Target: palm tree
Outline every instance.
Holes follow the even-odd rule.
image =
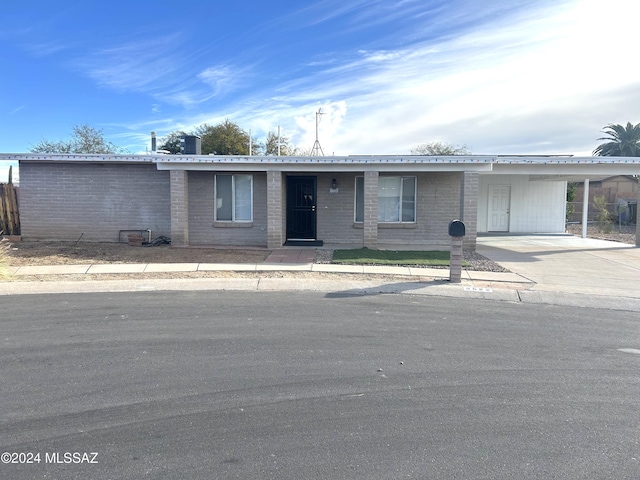
[[[640,156],[640,123],[634,126],[629,121],[625,127],[619,124],[610,124],[605,127],[603,132],[609,136],[600,138],[597,140],[608,140],[608,142],[600,145],[592,152],[597,156],[615,156],[636,157]]]

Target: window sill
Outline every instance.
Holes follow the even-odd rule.
[[[397,223],[378,223],[378,228],[383,229],[417,229],[417,223],[403,223],[399,222]],[[360,229],[364,228],[364,222],[353,222],[353,228]]]
[[[221,221],[214,221],[213,226],[215,228],[249,228],[253,227],[253,222],[243,222]]]
[[[380,223],[378,224],[378,228],[387,229],[416,229],[418,224],[414,223],[406,223],[398,222],[396,223]]]

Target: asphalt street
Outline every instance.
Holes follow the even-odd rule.
[[[269,292],[179,291],[5,296],[0,298],[0,372],[2,380],[0,403],[0,478],[45,479],[375,479],[426,478],[449,479],[640,479],[640,323],[637,312],[425,296],[336,294],[311,292]]]

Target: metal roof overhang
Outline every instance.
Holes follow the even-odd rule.
[[[581,181],[587,178],[605,177],[617,175],[640,175],[640,157],[563,157],[556,158],[520,157],[497,157],[492,170],[491,174],[524,175],[529,175],[530,180],[539,181]]]
[[[266,156],[262,157],[234,156],[173,156],[157,157],[156,162],[158,170],[219,171],[284,171],[307,172],[353,172],[376,171],[419,172],[425,171],[438,172],[458,172],[467,171],[490,172],[495,157],[480,156],[438,157],[412,156],[373,156],[311,157],[288,157]]]
[[[47,154],[30,153],[26,154],[0,154],[0,160],[10,160],[22,162],[37,162],[155,164],[159,170],[220,171],[284,171],[307,172],[353,172],[376,171],[419,172],[450,172],[473,171],[483,174],[529,175],[531,179],[552,181],[565,180],[578,180],[616,175],[640,175],[640,157],[581,157],[559,156],[425,156],[403,155],[360,155],[321,157],[255,156],[179,155]]]
[[[0,153],[0,160],[24,162],[51,163],[57,162],[80,163],[126,163],[130,164],[153,163],[155,157],[147,155],[119,155],[97,154],[43,154],[39,153],[23,154],[6,154]]]

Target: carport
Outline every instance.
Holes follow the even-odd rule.
[[[480,174],[481,179],[478,200],[478,232],[535,233],[563,232],[566,215],[566,182],[584,182],[582,233],[586,239],[589,190],[589,179],[618,175],[640,175],[640,157],[584,157],[562,156],[496,156],[493,162],[491,171]],[[636,246],[640,246],[640,222],[636,222]],[[493,222],[487,220],[488,216],[499,219]],[[490,190],[487,185],[494,186]]]

